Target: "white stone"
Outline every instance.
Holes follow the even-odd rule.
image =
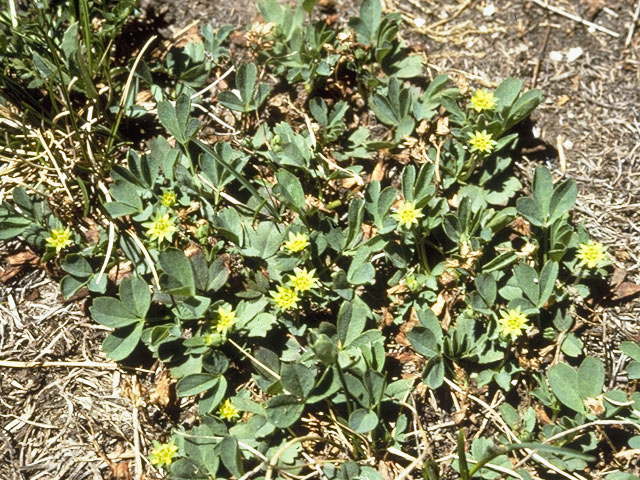
[[[487,4],[489,5],[485,6],[482,12],[485,17],[490,17],[495,14],[496,10],[496,8],[494,4]]]
[[[583,49],[580,47],[573,47],[575,48],[570,48],[566,55],[567,61],[569,62],[573,62],[583,54]]]
[[[563,60],[563,56],[562,52],[556,51],[551,51],[549,54],[549,58],[551,61],[558,62]]]

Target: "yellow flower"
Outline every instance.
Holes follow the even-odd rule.
[[[226,333],[236,322],[236,313],[232,309],[226,310],[224,307],[220,306],[217,311],[218,315],[218,319],[216,325],[216,331],[219,333]]]
[[[237,408],[233,404],[230,399],[226,399],[222,404],[219,410],[220,417],[227,420],[231,420],[239,416],[239,412]]]
[[[480,112],[483,110],[492,110],[495,106],[495,102],[493,93],[489,91],[482,89],[477,89],[474,93],[470,100],[472,108],[478,112]]]
[[[609,259],[606,248],[602,243],[590,241],[588,243],[579,244],[576,256],[580,261],[581,264],[585,264],[589,268],[595,268],[607,265],[609,263]]]
[[[177,200],[177,197],[175,193],[170,191],[167,191],[163,193],[161,201],[162,204],[167,207],[171,207],[176,204]]]
[[[297,307],[297,303],[300,299],[297,294],[295,290],[287,287],[281,286],[277,286],[277,292],[271,292],[271,296],[272,295],[277,306],[283,310],[286,310]]]
[[[470,152],[477,151],[483,153],[489,153],[493,150],[497,143],[497,142],[493,140],[491,134],[488,134],[485,129],[481,132],[477,131],[472,134],[469,142],[471,146]]]
[[[414,202],[403,202],[395,211],[392,215],[396,221],[400,224],[401,227],[411,228],[414,224],[418,224],[420,218],[424,216],[421,210],[417,209],[413,203]]]
[[[59,254],[61,250],[73,243],[71,239],[71,232],[69,228],[60,228],[58,229],[52,229],[50,232],[50,237],[45,239],[48,246],[52,247],[56,249],[56,253]]]
[[[528,323],[526,315],[520,312],[520,308],[518,306],[516,309],[512,309],[507,312],[503,312],[501,317],[498,321],[501,333],[505,336],[511,336],[512,340],[517,339],[528,327]]]
[[[148,228],[146,234],[152,241],[157,239],[159,244],[166,240],[171,241],[172,235],[178,230],[174,224],[174,218],[173,220],[168,213],[163,215],[158,214],[153,221],[142,223],[143,226]]]
[[[166,465],[170,465],[172,461],[178,450],[177,446],[171,442],[162,444],[158,442],[154,441],[154,449],[150,451],[149,459],[150,463],[159,467]]]
[[[305,268],[302,269],[298,268],[294,268],[295,275],[290,277],[288,284],[292,286],[295,291],[301,292],[306,291],[319,286],[318,279],[314,275],[315,269],[309,271]]]
[[[292,232],[289,232],[289,240],[283,243],[283,248],[287,250],[290,253],[297,253],[304,250],[309,244],[308,236],[304,234],[300,233],[293,234]]]

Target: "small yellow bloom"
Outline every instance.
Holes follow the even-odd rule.
[[[289,232],[289,240],[283,243],[283,248],[290,253],[297,253],[302,251],[310,245],[309,240],[307,235],[300,233],[293,234],[292,232]]]
[[[176,204],[177,200],[177,197],[175,193],[170,191],[167,191],[163,193],[161,201],[162,204],[167,207],[171,207]]]
[[[271,292],[271,296],[272,295],[277,306],[283,310],[286,310],[297,307],[297,303],[300,299],[297,293],[294,289],[282,286],[277,286],[277,292]]]
[[[576,256],[580,261],[581,264],[585,264],[589,268],[595,268],[604,266],[609,263],[609,259],[606,248],[602,243],[590,241],[588,243],[579,244]]]
[[[493,140],[491,134],[488,134],[485,129],[481,132],[477,131],[472,134],[469,142],[471,146],[470,152],[477,151],[483,153],[489,153],[493,150],[497,143],[497,142]]]
[[[171,442],[162,444],[158,442],[154,441],[154,449],[150,451],[149,459],[150,463],[159,467],[171,464],[178,450],[177,446]]]
[[[411,228],[414,224],[417,225],[420,218],[424,216],[421,210],[417,209],[413,203],[414,202],[403,202],[395,211],[392,215],[395,220],[399,223],[401,227]]]
[[[146,234],[152,241],[157,239],[159,244],[166,240],[170,241],[173,235],[177,230],[173,219],[168,213],[163,215],[158,214],[153,221],[142,223],[143,226],[148,228]]]
[[[227,420],[231,420],[239,416],[239,412],[237,408],[233,404],[230,399],[226,399],[222,404],[219,410],[220,417]]]
[[[236,322],[236,313],[232,309],[226,310],[224,307],[220,306],[217,311],[218,315],[218,319],[216,325],[216,331],[219,333],[226,333]]]
[[[495,106],[495,101],[493,93],[489,91],[482,89],[477,89],[474,93],[470,100],[472,108],[478,112],[485,110],[492,110]]]
[[[295,275],[290,277],[288,284],[292,286],[295,291],[302,292],[310,290],[319,286],[318,279],[314,275],[315,269],[309,271],[305,268],[301,269],[296,267],[294,270]]]
[[[505,336],[511,336],[512,340],[517,339],[528,327],[528,323],[526,315],[520,312],[520,308],[518,306],[516,309],[512,309],[507,312],[503,312],[501,317],[498,321],[501,333]]]
[[[56,253],[59,254],[61,250],[73,243],[71,239],[71,232],[69,228],[61,228],[57,229],[52,229],[50,232],[50,237],[46,238],[47,245],[56,249]]]

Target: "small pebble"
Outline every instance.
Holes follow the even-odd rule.
[[[415,26],[419,28],[421,28],[425,26],[426,24],[426,20],[423,18],[415,18],[414,21]]]
[[[487,4],[489,5],[485,6],[482,12],[485,17],[490,17],[495,14],[496,10],[496,8],[494,4]]]
[[[557,62],[562,61],[563,57],[563,55],[561,52],[557,51],[551,51],[549,54],[549,59],[552,61]]]
[[[583,49],[580,47],[573,47],[575,48],[570,48],[566,55],[567,61],[571,63],[581,56],[583,53]]]

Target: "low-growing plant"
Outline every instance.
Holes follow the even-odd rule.
[[[149,460],[172,478],[290,478],[315,473],[325,479],[382,479],[375,466],[391,452],[404,452],[406,473],[421,467],[425,478],[440,478],[437,464],[410,441],[421,415],[408,400],[425,386],[437,392],[455,384],[502,391],[508,400],[497,414],[514,436],[473,439],[469,452],[461,429],[455,467],[462,478],[497,478],[493,466],[525,479],[538,468],[567,472],[586,469],[592,461],[598,435],[583,425],[602,418],[640,425],[638,393],[606,389],[603,361],[585,354],[584,345],[572,330],[577,299],[589,296],[589,278],[606,274],[607,250],[569,217],[578,195],[574,180],[555,183],[548,167],[536,168],[528,195],[512,170],[520,135],[517,125],[531,114],[542,98],[539,90],[523,91],[521,81],[507,78],[494,90],[478,89],[467,99],[440,74],[423,90],[409,79],[423,75],[422,63],[397,40],[400,16],[382,14],[380,0],[365,0],[349,27],[338,30],[324,22],[308,23],[314,0],[291,7],[267,0],[258,4],[268,24],[254,25],[247,35],[256,58],[237,67],[232,89],[217,93],[217,104],[239,136],[208,142],[194,92],[212,73],[212,58],[223,60],[229,29],[202,29],[203,42],[171,53],[164,64],[145,68],[157,102],[157,118],[166,133],[150,140],[148,151],[129,150],[125,162],[111,166],[91,241],[53,215],[41,195],[18,188],[0,208],[0,240],[18,237],[45,252],[43,260],[57,261],[65,273],[60,284],[67,298],[85,286],[97,295],[90,308],[93,320],[114,330],[104,339],[103,350],[116,361],[150,353],[172,372],[178,397],[196,398],[200,417],[195,427],[175,426],[168,441],[154,444]],[[273,121],[263,113],[289,101],[294,92],[279,93],[279,87],[301,82],[308,98],[289,111],[287,121]],[[404,350],[423,366],[403,377],[390,349],[404,335]],[[634,360],[628,367],[630,378],[638,378],[638,345],[625,341],[621,349]],[[508,455],[523,448],[536,453],[526,465],[515,470]],[[568,360],[535,364],[540,351],[556,349]],[[346,92],[355,75],[357,88],[338,101],[334,89]],[[543,426],[530,402],[550,417]],[[355,120],[365,108],[373,124]],[[174,75],[175,87],[154,79]],[[357,107],[351,99],[367,99]]]

